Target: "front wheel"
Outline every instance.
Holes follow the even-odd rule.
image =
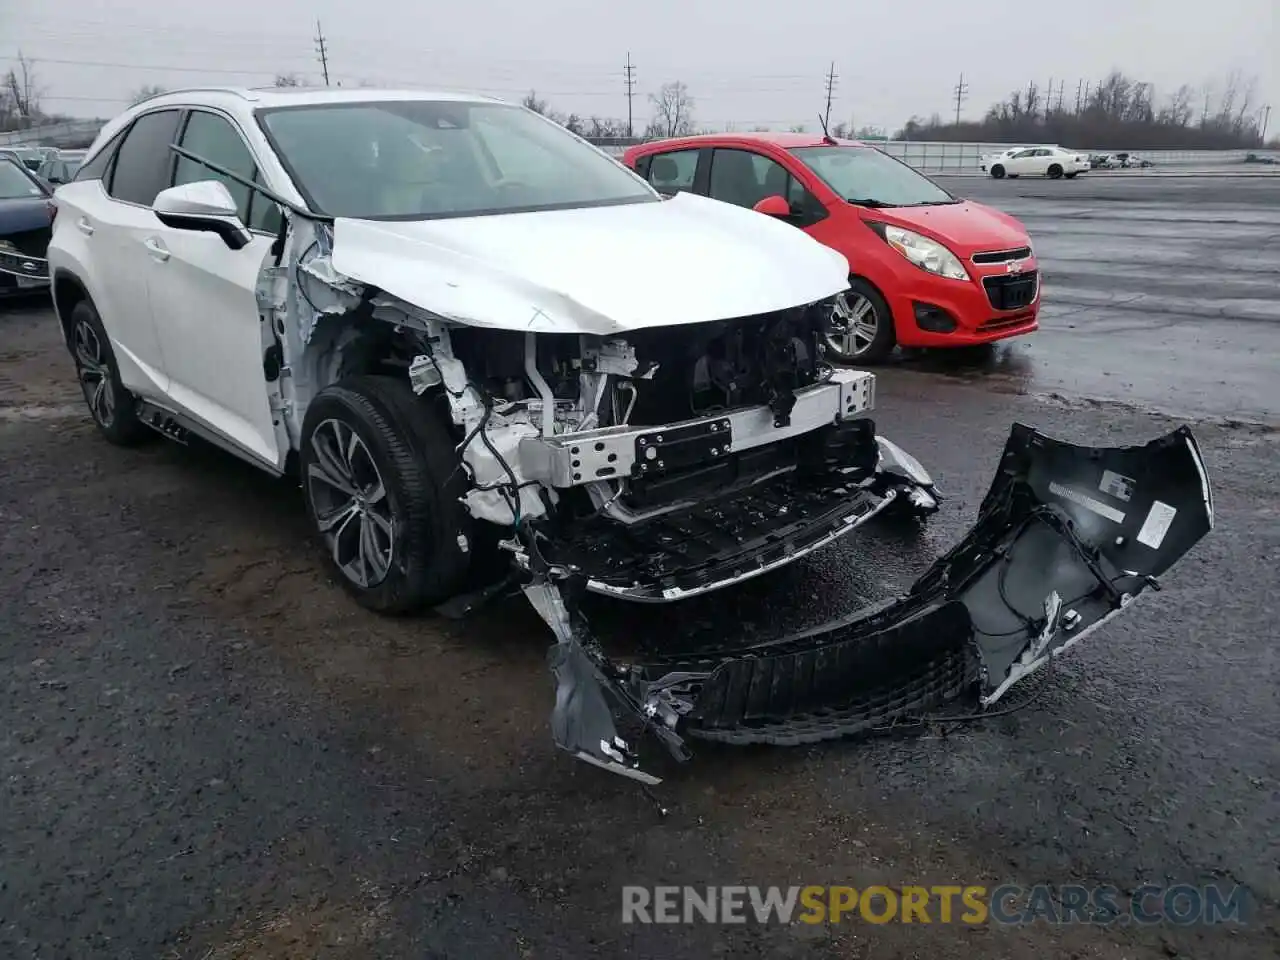
[[[472,518],[459,501],[469,487],[452,438],[431,401],[416,396],[407,381],[380,375],[347,378],[321,391],[309,405],[301,437],[300,466],[307,509],[332,571],[361,605],[385,614],[408,613],[446,600],[463,589],[473,554]]]
[[[1079,171],[1065,174],[1067,179],[1073,179],[1078,176]]]
[[[868,283],[858,278],[851,278],[850,288],[844,295],[845,308],[843,316],[839,318],[843,328],[830,332],[826,338],[827,352],[838,362],[846,364],[877,363],[887,358],[896,344],[896,334],[890,309],[880,293]]]
[[[990,172],[993,179],[1001,179],[1005,177],[1006,172],[1003,165],[997,164],[992,167]]]

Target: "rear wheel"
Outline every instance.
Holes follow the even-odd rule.
[[[79,382],[91,415],[100,432],[108,441],[121,446],[133,446],[153,436],[152,431],[137,418],[135,399],[121,381],[111,345],[97,312],[88,300],[80,300],[72,309],[69,317],[71,348]]]
[[[1056,163],[1049,166],[1047,173],[1048,177],[1052,179],[1057,179],[1062,177],[1064,172],[1063,167]]]
[[[1005,177],[1006,172],[1004,166],[999,164],[997,164],[992,166],[991,171],[990,170],[992,178],[997,179],[1001,179]]]
[[[860,278],[851,278],[849,290],[844,294],[847,309],[844,319],[844,329],[830,333],[826,339],[827,352],[838,362],[848,364],[881,362],[889,356],[896,343],[896,334],[889,306],[876,288]]]
[[[408,613],[449,598],[463,589],[475,549],[471,517],[459,500],[468,487],[453,440],[432,403],[415,395],[407,382],[393,377],[362,376],[346,379],[323,390],[309,405],[301,437],[300,465],[307,509],[332,571],[362,606],[386,614]]]

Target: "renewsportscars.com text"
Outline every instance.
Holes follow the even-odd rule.
[[[623,886],[621,922],[651,924],[833,923],[846,922],[886,923],[999,924],[1159,924],[1189,925],[1245,922],[1246,892],[1238,886],[1227,891],[1215,885],[1145,885],[1128,894],[1113,886],[1049,885],[1025,886],[1006,884],[994,887],[949,885],[855,888],[851,886],[727,886],[689,887],[667,886]]]

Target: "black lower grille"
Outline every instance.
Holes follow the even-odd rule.
[[[551,562],[574,565],[588,578],[622,589],[643,585],[658,598],[666,590],[699,590],[711,582],[740,575],[782,560],[794,552],[803,550],[868,515],[881,504],[881,497],[835,478],[827,484],[786,476],[719,500],[670,513],[629,527],[601,517],[580,526],[569,539],[548,543],[545,554]]]
[[[1026,273],[990,276],[983,278],[983,283],[992,307],[998,310],[1017,310],[1029,306],[1035,299],[1038,283],[1038,271],[1031,271]]]

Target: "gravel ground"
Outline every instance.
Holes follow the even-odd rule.
[[[1280,836],[1275,567],[1280,560],[1280,511],[1273,500],[1280,438],[1272,427],[1231,421],[1229,384],[1196,424],[1215,486],[1218,526],[1150,597],[1062,663],[1030,707],[1009,717],[924,734],[793,750],[703,749],[659,789],[673,812],[664,821],[631,784],[557,754],[546,729],[553,687],[543,661],[550,637],[521,602],[503,603],[467,623],[379,619],[356,608],[326,576],[308,543],[298,490],[206,448],[158,444],[126,452],[100,441],[84,413],[50,313],[37,303],[0,313],[0,958],[299,960],[303,958],[811,957],[824,958],[1260,957],[1276,955]],[[923,459],[951,497],[918,542],[871,531],[741,591],[709,597],[681,616],[643,609],[607,625],[638,636],[707,621],[763,630],[848,609],[906,586],[971,520],[1013,419],[1067,438],[1114,444],[1145,439],[1175,426],[1154,405],[1102,402],[1082,391],[1040,389],[1035,362],[1026,377],[975,367],[895,366],[881,375],[880,429]],[[1250,924],[1211,927],[870,925],[860,922],[813,928],[620,925],[621,884],[1026,884],[1045,881],[1137,887],[1145,882],[1243,884],[1256,907]],[[1026,363],[1044,333],[990,362]]]

